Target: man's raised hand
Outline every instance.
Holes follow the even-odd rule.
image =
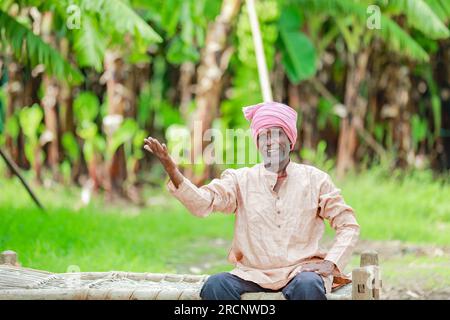
[[[163,142],[162,144],[156,139],[151,137],[147,137],[149,138],[144,139],[144,149],[150,152],[156,156],[161,162],[171,160],[168,150],[165,144]]]
[[[151,137],[147,137],[149,138],[144,139],[144,149],[153,154],[157,157],[163,166],[165,170],[174,184],[177,188],[182,182],[184,178],[178,169],[177,166],[172,158],[169,154],[167,147],[163,142],[162,144],[156,139]]]

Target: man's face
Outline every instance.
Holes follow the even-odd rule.
[[[258,135],[258,148],[261,153],[263,157],[265,166],[269,169],[275,172],[279,170],[281,164],[284,164],[289,157],[290,147],[290,143],[289,139],[281,127],[270,127],[272,128],[263,129]]]

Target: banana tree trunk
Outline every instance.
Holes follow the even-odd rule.
[[[10,55],[7,59],[11,62],[7,63],[8,81],[6,87],[6,94],[7,98],[6,105],[6,119],[10,119],[14,116],[16,109],[22,107],[21,98],[21,91],[22,93],[24,88],[22,76],[23,71],[19,64],[13,61],[12,57]],[[14,162],[21,166],[22,164],[19,158],[20,158],[18,143],[19,136],[15,137],[11,136],[10,134],[6,134],[6,148],[8,152],[11,156]]]
[[[40,101],[37,94],[41,79],[40,79],[39,75],[34,76],[27,69],[23,67],[13,58],[8,54],[6,58],[7,64],[8,82],[6,86],[6,119],[10,119],[25,106],[29,106]],[[6,147],[13,160],[22,168],[27,168],[29,164],[24,152],[25,139],[21,128],[20,127],[16,137],[6,134]]]
[[[41,102],[44,109],[44,115],[46,130],[46,135],[48,143],[47,156],[47,163],[53,174],[54,178],[58,178],[58,165],[60,156],[59,151],[58,113],[57,109],[58,105],[58,98],[60,89],[58,81],[54,77],[44,73],[42,82],[44,94]],[[44,41],[55,46],[56,39],[52,32],[53,13],[49,12],[45,12],[42,17],[42,22],[41,33]]]
[[[450,40],[447,39],[440,44],[440,49],[439,51],[442,58],[437,64],[435,71],[435,76],[439,87],[441,91],[442,114],[440,134],[437,140],[435,149],[441,161],[440,165],[443,169],[450,170],[450,76]]]
[[[125,62],[119,51],[107,51],[105,55],[104,66],[104,73],[102,77],[106,83],[108,102],[108,115],[104,120],[104,125],[107,135],[107,144],[110,145],[112,141],[112,137],[114,133],[120,126],[124,119],[127,105],[125,80],[126,68]],[[123,183],[126,179],[126,168],[125,153],[123,144],[111,155],[106,164],[107,168],[106,172],[107,174],[105,184],[105,188],[111,194],[123,194]]]
[[[76,132],[73,106],[75,93],[75,88],[67,82],[59,82],[59,89],[60,89],[57,103],[59,107],[59,120],[58,118],[60,137],[67,133],[72,134],[75,138]],[[73,160],[75,161],[71,165],[71,175],[70,180],[76,183],[78,180],[82,172],[81,158]],[[59,43],[60,54],[67,60],[71,60],[70,49],[70,44],[67,38],[62,38]],[[62,148],[61,143],[59,148]]]
[[[350,53],[348,55],[348,68],[344,101],[347,111],[346,116],[341,119],[340,131],[338,143],[337,168],[337,173],[338,177],[343,177],[347,171],[354,168],[355,160],[355,155],[358,144],[358,126],[363,127],[364,115],[361,111],[362,107],[359,93],[361,85],[366,76],[369,56],[369,50],[366,49],[354,55]]]
[[[59,151],[58,122],[57,105],[59,89],[58,85],[55,80],[48,76],[44,74],[43,82],[44,92],[44,96],[42,100],[42,104],[44,109],[46,131],[48,139],[47,162],[51,171],[55,174],[57,173],[57,168],[59,160]]]
[[[208,142],[203,140],[204,133],[211,128],[213,120],[216,116],[220,100],[222,88],[222,80],[225,70],[227,69],[232,50],[227,45],[228,36],[233,20],[239,11],[241,0],[224,0],[222,4],[221,11],[209,28],[207,33],[205,46],[201,54],[201,62],[197,74],[196,96],[195,100],[197,109],[192,121],[191,126],[192,155],[191,160],[195,163],[200,163],[204,149]],[[195,174],[193,168],[188,168],[186,175],[196,184],[200,184],[209,176],[210,168],[208,165],[201,176]]]
[[[188,109],[190,104],[192,100],[192,92],[193,94],[192,86],[192,82],[195,72],[195,65],[191,62],[184,62],[180,68],[180,76],[178,85],[180,93],[180,111],[183,118],[186,122],[188,119]]]
[[[60,88],[57,102],[59,106],[59,116],[60,130],[62,134],[69,132],[75,134],[75,126],[73,108],[73,98],[75,94],[74,89],[72,86],[65,82],[60,82]],[[60,52],[63,57],[68,60],[70,59],[70,45],[69,41],[65,38],[60,40],[59,46]]]
[[[302,148],[314,149],[318,141],[316,141],[317,137],[314,124],[316,121],[316,113],[318,102],[318,98],[313,89],[308,83],[305,83],[300,86],[297,86],[299,91],[299,103],[302,121],[301,129],[302,143]]]

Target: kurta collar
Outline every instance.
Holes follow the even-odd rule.
[[[265,177],[266,182],[270,188],[272,190],[276,183],[278,178],[278,174],[266,169],[263,162],[260,165],[260,170],[261,174]],[[290,160],[286,168],[287,178],[289,178],[289,176],[292,172],[292,166],[293,168],[292,160]]]

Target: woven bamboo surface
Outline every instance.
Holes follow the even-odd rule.
[[[0,265],[0,300],[10,299],[19,300],[28,299],[39,300],[94,300],[98,299],[105,300],[200,300],[199,291],[208,277],[208,275],[145,273],[119,272],[115,271],[103,272],[55,273],[7,265]],[[246,293],[242,295],[242,300],[285,300],[280,291],[275,293]],[[351,285],[347,285],[326,296],[329,300],[351,299]]]

